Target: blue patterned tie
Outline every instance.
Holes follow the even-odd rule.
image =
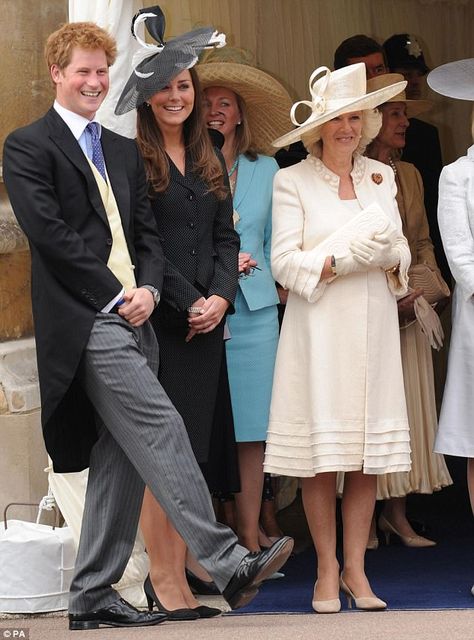
[[[95,166],[98,170],[106,182],[105,162],[102,149],[99,134],[99,127],[98,123],[94,122],[90,122],[86,127],[91,135],[92,149],[92,161]]]

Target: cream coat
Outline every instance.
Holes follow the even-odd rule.
[[[453,320],[447,377],[439,423],[439,429],[435,444],[435,451],[451,455],[474,458],[474,266],[474,146],[470,146],[466,157],[462,157],[443,169],[440,180],[438,215],[439,225],[444,248],[452,274],[456,282],[453,298]]]
[[[278,172],[274,182],[273,210],[272,267],[275,279],[290,291],[281,333],[276,364],[265,464],[265,471],[284,475],[311,476],[324,471],[349,471],[363,469],[365,473],[382,473],[410,470],[409,436],[402,374],[396,295],[406,293],[410,251],[401,230],[401,222],[395,199],[396,190],[393,170],[376,161],[356,155],[352,177],[359,205],[364,209],[376,202],[398,231],[396,243],[400,256],[400,276],[386,275],[382,269],[377,268],[319,283],[327,251],[318,251],[318,246],[355,216],[354,210],[338,198],[339,178],[328,170],[320,160],[310,157],[301,163]]]

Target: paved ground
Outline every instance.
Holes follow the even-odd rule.
[[[65,617],[45,617],[0,619],[0,640],[22,638],[33,640],[110,640],[185,640],[190,637],[194,640],[471,640],[474,636],[474,611],[460,611],[398,612],[348,612],[332,615],[243,615],[237,616],[225,615],[216,619],[187,622],[167,622],[157,626],[138,629],[101,629],[96,631],[69,632]]]

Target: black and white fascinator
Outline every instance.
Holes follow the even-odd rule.
[[[184,70],[189,69],[197,63],[199,54],[206,48],[223,47],[226,43],[225,34],[220,34],[211,27],[203,27],[178,36],[167,42],[164,41],[165,24],[165,17],[160,7],[156,6],[141,9],[134,17],[132,21],[132,34],[142,47],[134,56],[132,62],[133,71],[124,88],[115,108],[115,115],[122,115],[136,108],[168,84],[168,82]],[[143,22],[149,34],[159,44],[148,44],[138,35],[138,28]]]

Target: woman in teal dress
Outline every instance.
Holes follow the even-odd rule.
[[[270,268],[271,217],[273,178],[278,168],[276,161],[264,153],[271,152],[270,142],[287,126],[287,116],[290,99],[283,87],[271,76],[250,66],[228,62],[207,62],[196,67],[205,94],[205,116],[207,126],[220,131],[225,139],[222,151],[226,163],[234,201],[234,223],[241,240],[239,259],[240,278],[234,314],[227,319],[231,338],[226,341],[228,371],[241,480],[241,491],[235,496],[238,538],[249,550],[259,550],[259,523],[264,475],[263,470],[264,442],[266,438],[275,358],[279,332],[277,306],[279,299]]]

